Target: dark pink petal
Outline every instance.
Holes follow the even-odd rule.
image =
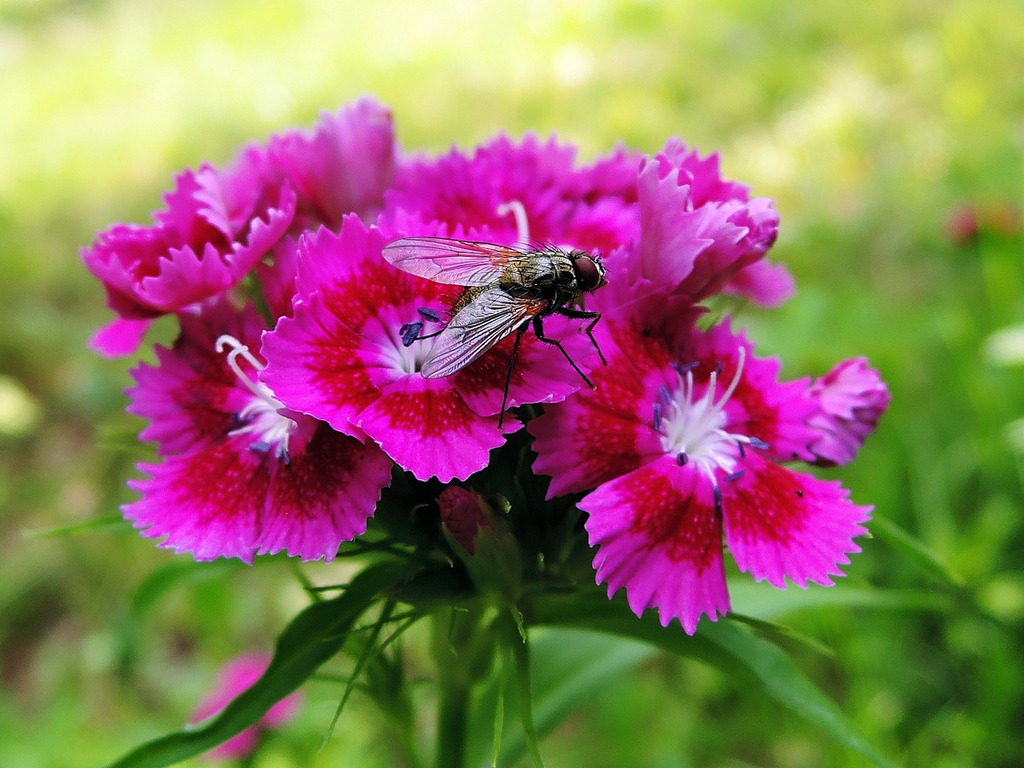
[[[284,234],[294,215],[295,193],[288,187],[277,188],[264,200],[260,189],[253,188],[259,174],[245,164],[254,161],[251,151],[236,168],[223,174],[206,165],[199,172],[187,171],[178,177],[175,190],[166,196],[168,208],[155,214],[155,226],[118,225],[99,235],[92,247],[81,254],[88,268],[104,283],[108,293],[108,305],[124,319],[136,320],[178,311],[193,304],[217,296],[238,284]],[[104,347],[108,354],[129,345],[122,343]]]
[[[606,256],[622,246],[635,244],[640,239],[640,214],[639,207],[635,202],[627,203],[617,198],[600,198],[594,205],[582,205],[577,207],[567,225],[561,243]]]
[[[142,340],[152,323],[152,319],[132,320],[118,318],[95,333],[90,339],[89,344],[90,348],[107,357],[116,357],[134,354],[141,344]]]
[[[329,423],[340,432],[357,436],[363,434],[353,425],[357,415],[378,397],[379,393],[362,358],[363,341],[359,335],[325,308],[322,298],[318,293],[298,307],[293,318],[282,317],[274,330],[264,336],[262,352],[269,365],[260,377],[288,408],[310,414]]]
[[[785,588],[787,577],[800,587],[806,587],[809,581],[824,585],[833,585],[832,576],[843,576],[838,566],[849,562],[848,554],[861,551],[853,539],[868,532],[861,523],[868,521],[872,507],[855,506],[848,498],[849,494],[838,482],[826,482],[806,474],[798,473],[754,455],[749,455],[744,462],[745,473],[737,480],[723,484],[726,541],[741,571],[748,571],[758,580],[766,580],[778,588]]]
[[[594,562],[598,582],[608,582],[609,597],[624,586],[631,609],[639,616],[649,607],[657,608],[661,623],[666,626],[674,619],[678,619],[688,634],[694,634],[702,614],[714,620],[729,610],[721,537],[721,519],[716,510],[712,485],[707,477],[691,468],[678,466],[673,459],[665,457],[603,485],[580,501],[579,507],[590,514],[586,523],[591,545],[599,548]]]
[[[671,358],[657,340],[638,331],[628,317],[617,317],[610,313],[602,318],[597,339],[608,360],[608,366],[598,364],[590,371],[597,390],[584,389],[563,403],[547,407],[542,415],[529,423],[529,431],[535,437],[534,448],[538,455],[533,471],[552,476],[548,497],[591,489],[613,478],[630,472],[664,452],[660,436],[653,428],[653,403],[659,398],[659,388],[665,384]]]
[[[375,446],[335,432],[321,424],[310,442],[287,463],[278,462],[265,504],[264,523],[258,539],[258,554],[272,554],[283,551],[306,560],[324,558],[329,561],[334,558],[341,543],[352,540],[364,533],[384,487],[390,484],[392,462]]]
[[[159,546],[179,552],[191,552],[197,561],[205,561],[223,557],[236,557],[250,564],[258,549],[258,539],[264,523],[262,512],[270,484],[270,475],[264,465],[266,455],[248,451],[248,441],[237,438],[200,448],[190,454],[170,456],[161,465],[140,464],[139,468],[150,475],[149,479],[129,481],[129,487],[142,494],[142,498],[123,507],[124,515],[147,537],[164,539]]]
[[[563,245],[577,207],[583,201],[585,176],[575,167],[576,148],[559,144],[553,139],[543,142],[535,135],[529,134],[518,144],[506,136],[499,136],[480,148],[470,157],[457,150],[436,159],[414,158],[401,165],[393,187],[386,195],[389,212],[404,209],[419,211],[425,221],[443,222],[452,228],[460,226],[467,230],[488,230],[497,242],[512,243],[517,239],[515,219],[509,213],[499,213],[499,206],[514,201],[521,203],[527,212],[532,240]]]
[[[807,421],[818,433],[818,438],[810,445],[810,450],[817,458],[817,463],[825,465],[845,464],[853,459],[868,436],[873,432],[891,400],[891,394],[877,370],[870,367],[865,357],[843,361],[825,376],[815,380],[807,392],[820,409]]]
[[[497,428],[497,416],[481,417],[473,412],[445,379],[430,380],[410,375],[396,381],[360,414],[356,422],[395,462],[421,480],[436,476],[443,484],[455,479],[464,480],[487,465],[490,451],[504,443],[505,436]]]
[[[390,110],[373,98],[366,97],[333,113],[323,113],[313,132],[293,131],[271,139],[268,149],[269,160],[299,195],[297,218],[304,229],[323,224],[332,229],[340,227],[344,215],[354,213],[366,221],[383,206],[383,194],[393,180],[396,147],[393,120]]]
[[[438,503],[441,521],[461,547],[471,555],[475,553],[476,539],[479,527],[489,528],[491,524],[485,509],[486,503],[478,493],[462,487],[451,485],[444,489],[438,499]]]

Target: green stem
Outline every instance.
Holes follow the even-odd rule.
[[[435,765],[439,768],[464,768],[466,764],[470,698],[475,684],[488,673],[496,648],[495,637],[485,620],[486,606],[481,600],[459,608],[441,611],[434,615],[433,652],[438,668],[438,714]]]
[[[441,681],[437,741],[435,760],[436,768],[464,768],[466,759],[466,746],[468,715],[469,711],[468,702],[471,687],[461,675],[448,674]]]

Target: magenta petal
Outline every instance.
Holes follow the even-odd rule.
[[[748,296],[757,304],[767,307],[778,307],[796,294],[796,282],[785,266],[762,260],[748,265],[733,275],[724,290],[728,293]]]
[[[508,407],[531,403],[551,403],[560,402],[587,385],[561,352],[553,345],[539,342],[532,329],[526,329],[509,383]],[[503,385],[506,378],[514,342],[514,333],[478,360],[458,373],[453,379],[454,386],[470,407],[477,413],[487,416],[500,412],[504,391]],[[584,333],[579,321],[566,322],[562,317],[546,318],[544,328],[546,337],[559,340],[573,361],[585,371],[591,370],[590,362],[599,364],[593,345]]]
[[[295,317],[280,319],[274,331],[264,335],[262,352],[269,365],[260,377],[274,392],[276,397],[288,407],[328,422],[338,431],[358,437],[363,434],[353,423],[358,414],[380,395],[361,357],[362,338],[324,307],[321,295],[317,294],[297,308]]]
[[[464,480],[487,465],[490,451],[504,443],[505,437],[497,428],[497,416],[481,417],[473,412],[445,379],[428,380],[416,375],[409,375],[394,382],[381,395],[379,399],[362,412],[357,423],[395,462],[421,480],[434,477],[445,483],[455,479]]]
[[[339,434],[321,425],[310,442],[291,461],[276,468],[267,500],[263,527],[258,539],[258,552],[272,554],[283,551],[306,560],[324,558],[329,561],[334,558],[341,543],[352,540],[363,533],[381,495],[382,489],[390,483],[392,462],[374,445],[365,445],[353,438]]]
[[[702,614],[714,620],[729,610],[721,538],[721,520],[716,511],[712,486],[707,477],[692,469],[678,467],[673,459],[663,458],[605,484],[581,500],[579,507],[590,514],[586,524],[591,544],[599,547],[594,563],[598,582],[607,582],[610,595],[625,586],[630,607],[639,616],[649,607],[657,608],[661,623],[666,626],[678,618],[687,634],[694,634]]]
[[[130,481],[128,486],[142,494],[142,498],[123,507],[124,514],[145,536],[165,539],[160,545],[178,552],[192,552],[196,560],[203,561],[224,557],[236,557],[250,564],[258,548],[257,541],[261,526],[261,510],[269,488],[269,475],[262,466],[263,456],[247,450],[242,441],[236,439],[206,447],[186,455],[169,457],[162,465],[139,464],[139,468],[151,475],[150,479]]]
[[[857,506],[848,499],[849,493],[837,482],[826,482],[748,454],[743,477],[723,485],[726,539],[733,556],[742,571],[748,571],[758,580],[766,580],[778,588],[785,588],[787,577],[799,586],[806,587],[809,581],[824,585],[833,585],[832,576],[843,576],[838,566],[849,562],[848,554],[861,551],[853,539],[868,532],[862,524],[869,519],[871,507]]]
[[[333,229],[340,227],[343,215],[354,212],[366,221],[383,205],[383,193],[390,185],[394,176],[395,134],[392,116],[389,109],[374,99],[367,97],[343,108],[336,113],[323,113],[313,132],[293,131],[271,139],[268,150],[269,159],[299,193],[298,217],[306,227],[318,221]]]
[[[699,255],[714,244],[713,238],[704,234],[704,214],[693,210],[689,186],[680,186],[678,170],[674,170],[666,178],[660,178],[657,165],[649,162],[638,176],[641,231],[639,253],[643,276],[670,291],[683,282],[691,273]]]
[[[141,344],[142,340],[152,323],[152,319],[133,320],[129,319],[117,319],[95,333],[89,341],[90,348],[103,355],[110,358],[134,354]]]

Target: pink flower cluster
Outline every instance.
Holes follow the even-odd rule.
[[[586,517],[599,582],[625,593],[637,615],[649,607],[693,633],[702,614],[714,618],[728,610],[723,540],[740,569],[776,585],[831,582],[856,546],[871,508],[854,505],[840,486],[792,469],[791,462],[831,465],[850,461],[889,403],[888,389],[864,360],[849,360],[821,379],[781,382],[779,361],[756,357],[751,342],[726,318],[709,324],[704,306],[725,292],[771,307],[795,292],[789,272],[764,260],[778,233],[778,217],[769,199],[751,197],[746,186],[722,178],[717,155],[703,157],[675,139],[653,158],[621,149],[586,165],[571,146],[530,135],[518,142],[501,135],[470,154],[455,150],[439,157],[399,153],[389,110],[367,97],[321,120],[313,132],[291,132],[246,149],[231,168],[185,171],[151,226],[118,225],[100,235],[83,259],[104,284],[117,319],[94,338],[94,347],[110,356],[135,352],[154,317],[174,313],[182,328],[176,342],[136,369],[130,410],[151,420],[141,437],[158,442],[160,463],[140,465],[148,476],[131,484],[142,496],[124,511],[146,535],[203,560],[283,551],[306,559],[333,558],[340,544],[362,534],[396,466],[418,480],[467,481],[524,423],[501,410],[542,403],[542,414],[527,424],[537,456],[534,471],[551,477],[549,496],[576,494]],[[419,372],[437,332],[463,299],[458,290],[394,268],[381,254],[395,239],[425,235],[510,245],[527,241],[600,254],[609,283],[586,298],[586,310],[602,313],[591,342],[583,321],[556,314],[545,318],[544,333],[565,349],[525,334],[516,352],[511,335],[450,377],[426,378]],[[410,322],[424,325],[423,338],[409,338]]]

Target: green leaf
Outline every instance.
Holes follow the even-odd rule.
[[[28,540],[66,537],[86,533],[91,533],[111,531],[118,532],[130,532],[132,528],[130,523],[119,514],[115,514],[70,524],[43,529],[22,531],[22,535]]]
[[[947,611],[952,605],[950,597],[937,591],[907,590],[891,590],[876,588],[866,588],[841,584],[834,587],[811,586],[806,589],[791,587],[781,590],[765,582],[754,582],[748,579],[728,583],[733,612],[765,620],[774,620],[781,616],[805,610],[833,607],[888,610]]]
[[[953,586],[962,587],[965,583],[963,577],[941,559],[939,555],[891,521],[879,516],[871,520],[871,530],[873,535],[886,542],[909,560],[917,565],[924,571]]]
[[[385,562],[369,566],[359,573],[339,597],[312,604],[297,615],[279,637],[271,664],[257,683],[236,698],[217,716],[203,726],[171,734],[146,743],[110,765],[109,768],[157,768],[170,765],[209,750],[257,722],[274,704],[294,691],[326,661],[340,650],[358,618],[380,595],[409,579],[415,567],[407,562]]]
[[[716,623],[705,623],[698,631],[727,652],[759,681],[766,692],[777,701],[821,728],[839,743],[860,753],[880,768],[895,768],[895,764],[874,747],[845,716],[836,704],[819,691],[807,678],[803,676],[785,653],[777,647],[743,629],[735,622],[724,620]]]
[[[530,631],[530,667],[534,732],[538,739],[545,738],[595,694],[658,653],[651,645],[607,634],[584,630],[541,627]],[[525,731],[513,726],[522,719],[517,686],[507,686],[506,679],[516,672],[501,664],[477,700],[471,715],[469,755],[468,765],[510,765],[525,756],[530,749]],[[494,745],[487,736],[502,738],[499,760],[494,759]]]
[[[196,583],[216,578],[244,567],[242,563],[236,560],[220,559],[210,562],[199,562],[186,558],[178,558],[167,565],[155,570],[144,579],[132,596],[131,611],[136,618],[141,618],[170,591],[179,585]]]
[[[732,621],[722,620],[716,622],[702,621],[695,636],[688,636],[677,626],[662,627],[651,611],[638,619],[621,600],[607,600],[598,594],[586,597],[542,596],[535,600],[531,617],[534,623],[587,628],[645,641],[676,654],[701,659],[731,673],[742,672],[758,682],[766,693],[780,703],[819,727],[839,743],[860,753],[880,768],[895,768],[895,764],[890,761],[869,742],[845,716],[837,706],[804,677],[783,651]]]

